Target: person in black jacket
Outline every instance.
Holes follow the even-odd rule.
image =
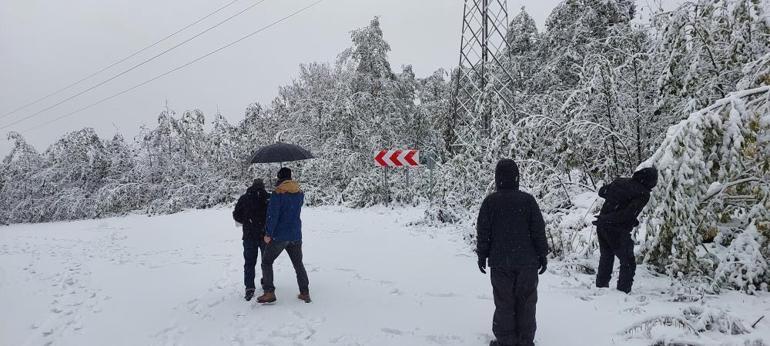
[[[244,251],[244,282],[246,289],[245,298],[248,302],[254,297],[255,291],[255,269],[259,252],[261,249],[264,258],[264,247],[263,238],[265,234],[266,217],[269,197],[262,179],[255,179],[251,187],[249,187],[246,193],[240,197],[233,212],[233,217],[235,221],[242,224],[243,234],[242,238]]]
[[[650,199],[650,192],[657,185],[658,173],[656,168],[651,167],[642,169],[634,173],[632,178],[618,178],[610,184],[602,187],[599,192],[599,196],[605,199],[602,209],[593,224],[597,226],[597,232],[600,249],[600,260],[597,272],[596,287],[609,287],[614,261],[614,257],[618,257],[620,264],[619,276],[616,289],[629,294],[632,288],[636,265],[634,254],[634,243],[631,236],[631,232],[639,223],[637,218]]]
[[[534,338],[536,330],[536,313],[538,274],[542,274],[546,271],[548,246],[546,241],[544,221],[539,207],[533,196],[519,190],[519,171],[515,161],[508,159],[503,159],[497,163],[495,180],[497,191],[486,197],[482,204],[477,221],[477,243],[478,265],[481,272],[486,274],[487,263],[491,269],[491,280],[496,308],[493,319],[493,332],[497,340],[492,341],[489,345],[534,345]]]

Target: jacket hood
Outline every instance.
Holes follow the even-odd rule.
[[[251,185],[251,187],[254,187],[260,189],[264,189],[265,187],[265,181],[261,179],[257,178],[258,179],[254,179],[254,181]]]
[[[644,186],[649,190],[651,190],[657,185],[658,179],[658,170],[654,167],[649,167],[640,170],[634,173],[632,179],[638,182]]]
[[[260,191],[266,190],[264,186],[253,185],[247,189],[247,193],[250,194],[256,194]]]
[[[499,190],[519,190],[519,170],[517,164],[512,159],[504,159],[499,161],[496,167],[495,178],[496,188]]]
[[[291,194],[298,193],[302,192],[299,183],[293,180],[286,180],[282,182],[275,188],[275,193],[282,194],[288,193]]]

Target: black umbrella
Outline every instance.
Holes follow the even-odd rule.
[[[250,163],[276,163],[296,161],[314,158],[311,152],[301,147],[296,145],[278,142],[274,144],[263,147],[259,149],[253,154]]]

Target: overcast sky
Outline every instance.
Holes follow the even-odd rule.
[[[299,64],[316,61],[333,62],[339,52],[350,46],[349,31],[367,25],[373,16],[380,16],[385,38],[392,47],[390,59],[396,71],[404,64],[412,64],[418,76],[425,76],[440,68],[451,68],[457,64],[463,0],[326,0],[319,5],[245,41],[184,69],[124,95],[37,130],[23,133],[27,140],[42,151],[66,132],[92,126],[104,137],[111,137],[117,130],[129,137],[136,135],[141,124],[153,124],[166,101],[179,114],[185,110],[200,109],[210,118],[218,108],[232,124],[242,118],[245,108],[252,102],[269,103],[277,94],[278,86],[288,84],[296,75]],[[231,0],[0,0],[0,116],[16,108],[90,74],[158,40],[226,4]],[[0,130],[0,155],[5,156],[11,143],[4,139],[8,131],[21,131],[85,106],[174,68],[240,37],[313,2],[313,0],[267,0],[240,16],[173,51],[101,87],[10,128]],[[36,112],[140,62],[249,6],[259,0],[239,0],[232,6],[153,49],[67,91],[17,113],[0,119],[0,127]],[[508,0],[512,17],[524,5],[541,27],[558,0]],[[641,0],[640,5],[645,7],[649,1]],[[669,4],[678,0],[662,0]]]

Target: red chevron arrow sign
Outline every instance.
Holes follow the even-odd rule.
[[[375,162],[378,166],[385,167],[415,167],[419,166],[419,150],[381,150],[375,157]]]

